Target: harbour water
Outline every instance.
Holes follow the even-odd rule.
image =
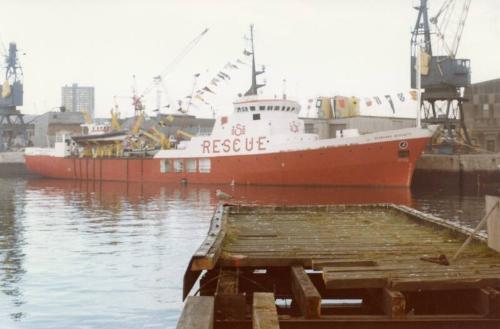
[[[182,308],[182,278],[189,259],[205,236],[212,213],[216,205],[215,190],[219,188],[234,196],[231,203],[260,204],[321,204],[390,202],[412,206],[418,209],[471,226],[478,222],[484,211],[484,199],[482,191],[458,192],[456,188],[409,189],[387,188],[330,188],[195,186],[83,182],[45,179],[0,179],[0,328],[174,328]]]

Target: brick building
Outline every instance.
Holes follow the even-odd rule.
[[[472,84],[465,89],[464,96],[469,100],[464,105],[464,117],[465,123],[470,135],[472,143],[492,152],[500,152],[500,79],[486,81]]]

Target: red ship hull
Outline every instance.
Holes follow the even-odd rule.
[[[162,173],[160,169],[162,158],[96,158],[58,157],[39,155],[26,155],[26,167],[32,172],[46,177],[83,180],[176,183],[183,181],[202,184],[227,184],[233,182],[237,184],[268,185],[355,186],[397,186],[406,187],[410,186],[415,164],[430,138],[416,138],[409,141],[406,152],[401,152],[399,141],[393,141],[307,150],[251,155],[211,157],[211,171],[206,173],[197,172],[174,172]]]

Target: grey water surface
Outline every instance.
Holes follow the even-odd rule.
[[[24,328],[174,328],[182,308],[182,278],[191,255],[203,240],[216,205],[215,190],[221,188],[235,197],[231,202],[250,204],[314,204],[391,202],[408,205],[471,226],[483,215],[484,201],[481,193],[465,194],[452,189],[411,190],[407,189],[305,188],[156,185],[152,184],[100,183],[43,179],[0,178],[0,329]]]

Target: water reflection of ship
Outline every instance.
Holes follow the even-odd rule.
[[[18,216],[22,209],[22,203],[15,198],[17,194],[14,188],[10,185],[0,183],[0,253],[0,295],[6,295],[14,306],[11,310],[10,317],[15,320],[18,320],[24,316],[23,312],[16,312],[14,311],[25,303],[23,295],[19,285],[25,271],[24,267],[23,236],[23,228]]]
[[[38,190],[50,194],[63,195],[71,199],[77,198],[89,207],[94,207],[96,202],[102,207],[109,210],[119,210],[121,205],[125,202],[131,205],[145,204],[158,199],[171,200],[187,200],[198,203],[215,205],[219,201],[216,197],[216,190],[221,189],[233,197],[226,202],[239,204],[284,205],[329,204],[354,204],[377,203],[390,203],[412,205],[411,191],[407,188],[319,187],[292,187],[270,186],[240,186],[198,185],[158,184],[150,183],[146,184],[134,183],[100,181],[83,181],[48,179],[36,179],[28,181],[28,190]],[[80,192],[84,197],[77,197],[67,191]]]

